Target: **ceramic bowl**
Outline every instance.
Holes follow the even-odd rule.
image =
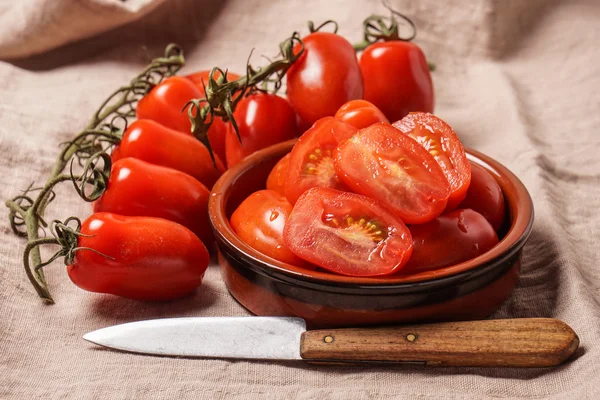
[[[310,327],[352,326],[395,323],[479,319],[487,317],[508,298],[519,278],[522,249],[531,231],[534,216],[532,201],[525,187],[517,177],[498,162],[476,151],[467,149],[468,159],[486,169],[497,180],[504,194],[507,209],[505,225],[500,234],[500,242],[486,253],[462,263],[437,270],[406,276],[376,278],[346,277],[320,271],[311,271],[275,260],[257,251],[240,240],[230,226],[229,217],[245,197],[257,190],[264,189],[267,176],[277,161],[290,151],[296,140],[292,140],[259,151],[227,171],[214,186],[209,202],[209,212],[218,247],[218,258],[223,278],[232,296],[252,313],[264,316],[298,316],[304,318]]]

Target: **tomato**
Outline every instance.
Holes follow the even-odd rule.
[[[412,251],[412,240],[410,232],[401,220],[377,201],[365,196],[326,188],[313,188],[304,193],[298,200],[289,217],[284,230],[284,240],[290,250],[298,256],[327,270],[339,274],[353,276],[380,276],[392,274],[399,271],[409,259]]]
[[[268,256],[282,262],[298,266],[304,266],[304,261],[293,254],[283,242],[283,230],[292,208],[292,206],[283,195],[271,190],[260,190],[247,197],[233,213],[230,220],[231,226],[240,239],[255,249]]]
[[[77,244],[80,249],[76,251],[72,264],[67,267],[69,278],[79,287],[88,291],[112,294],[136,300],[169,300],[179,298],[189,294],[201,285],[202,279],[209,262],[209,255],[205,247],[195,234],[180,224],[160,218],[122,216],[110,213],[95,213],[83,222]]]
[[[338,143],[351,137],[357,132],[356,128],[332,117],[326,117],[318,121],[307,131],[302,135],[292,149],[286,176],[285,189],[285,195],[293,205],[303,192],[313,187],[327,187],[341,189],[345,188],[336,175],[333,162],[332,154]]]
[[[414,139],[430,153],[441,167],[450,185],[451,193],[448,200],[446,211],[456,208],[466,195],[471,178],[471,169],[463,147],[453,129],[445,122],[433,115],[426,113],[411,113],[399,121],[395,122],[393,126]]]
[[[364,83],[364,99],[372,103],[380,109],[390,121],[399,120],[412,111],[434,112],[434,90],[428,65],[424,55],[420,48],[413,43],[404,41],[387,41],[369,45],[360,58],[360,66]]]
[[[351,100],[343,105],[336,113],[335,117],[359,129],[365,128],[377,122],[384,122],[389,123],[388,119],[385,116],[378,108],[368,101],[362,100]]]
[[[203,70],[184,76],[195,84],[197,88],[204,92],[205,85],[208,85],[209,77],[211,70]],[[240,78],[240,75],[227,71],[227,79],[229,82],[237,80]],[[213,77],[217,81],[221,76],[220,71],[216,71]]]
[[[499,185],[489,172],[479,165],[471,163],[471,181],[465,199],[460,203],[459,208],[470,208],[484,216],[492,226],[496,232],[501,228],[504,221],[505,213],[505,203],[503,194]]]
[[[216,156],[216,162],[217,168],[214,167],[208,151],[204,145],[192,136],[183,135],[175,131],[150,120],[137,120],[128,127],[118,147],[112,156],[113,162],[121,158],[131,157],[143,160],[150,163],[175,169],[192,176],[210,189],[225,169],[220,159]]]
[[[428,222],[441,214],[446,206],[450,191],[448,182],[442,170],[433,157],[413,139],[386,123],[378,123],[362,130],[351,138],[341,143],[335,151],[334,157],[336,173],[340,180],[354,192],[370,196],[378,200],[394,212],[407,224],[416,224]]]
[[[232,124],[229,124],[226,140],[226,158],[228,167],[232,167],[248,155],[256,151],[277,143],[291,139],[297,136],[296,115],[286,99],[273,94],[259,92],[248,95],[239,102],[234,113],[234,118],[238,126],[241,143]]]
[[[409,226],[413,240],[413,252],[410,260],[402,272],[407,274],[433,270],[457,264],[466,261],[486,252],[498,243],[498,238],[493,228],[481,214],[469,209],[459,209],[442,215],[434,220],[422,225]]]
[[[112,165],[111,172],[107,187],[102,196],[94,204],[94,212],[107,212],[129,216],[143,216],[164,218],[178,223],[185,226],[197,235],[207,247],[212,241],[213,237],[208,217],[208,204],[209,192],[205,186],[191,176],[179,171],[169,168],[151,164],[144,161],[132,158],[125,158],[119,160]]]
[[[333,33],[315,32],[302,39],[306,50],[300,57],[289,69],[287,73],[287,96],[292,106],[302,120],[311,125],[319,119],[326,116],[333,116],[341,105],[350,100],[363,98],[363,87],[362,78],[355,52],[351,44],[343,37]],[[294,50],[299,52],[299,46]]]
[[[285,196],[285,181],[291,153],[288,153],[280,160],[276,164],[271,171],[267,179],[266,184],[266,188],[277,192]]]

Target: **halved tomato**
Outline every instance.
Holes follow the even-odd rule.
[[[277,192],[285,196],[285,181],[291,153],[288,153],[282,158],[276,164],[271,171],[267,179],[266,184],[266,188]]]
[[[441,168],[427,151],[408,135],[404,135],[391,125],[384,123],[378,123],[362,130],[351,138],[341,143],[335,151],[334,156],[336,173],[340,180],[353,191],[376,199],[392,210],[407,224],[418,224],[427,222],[439,216],[445,209],[450,191],[448,182]]]
[[[496,180],[482,167],[473,163],[471,166],[471,181],[466,196],[459,206],[459,208],[469,208],[474,210],[484,216],[496,231],[499,231],[504,221],[505,213],[505,203],[502,191]]]
[[[284,230],[284,240],[289,249],[298,256],[331,272],[351,276],[383,276],[398,272],[409,260],[412,250],[412,238],[409,230],[400,219],[377,201],[365,196],[328,188],[312,188],[304,193],[298,200],[289,217]]]

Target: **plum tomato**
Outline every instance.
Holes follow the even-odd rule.
[[[304,267],[304,261],[292,253],[283,242],[283,230],[292,208],[291,204],[281,194],[271,190],[260,190],[247,197],[232,214],[230,221],[231,226],[241,240],[260,252],[270,257],[288,264]]]
[[[363,94],[362,78],[355,51],[350,43],[343,37],[333,33],[315,32],[302,39],[304,44],[305,50],[298,60],[290,67],[287,73],[287,96],[292,106],[302,120],[311,125],[319,119],[328,116],[333,116],[340,107],[349,100],[362,98]],[[299,45],[293,50],[299,52]]]
[[[470,208],[484,216],[496,231],[497,233],[502,226],[505,216],[505,200],[501,188],[493,176],[482,167],[471,162],[471,181],[466,196],[459,206],[459,208]]]
[[[282,159],[281,158],[273,168],[270,173],[267,179],[266,184],[266,188],[277,192],[285,196],[285,181],[291,153],[287,153]]]
[[[441,167],[450,185],[451,193],[448,200],[446,212],[456,208],[466,195],[471,178],[471,169],[463,147],[454,130],[446,123],[432,114],[420,112],[415,112],[408,115],[401,120],[394,123],[393,126],[414,139],[430,153]]]
[[[336,113],[335,117],[359,129],[365,128],[377,122],[384,122],[389,123],[388,119],[385,116],[378,108],[368,101],[362,100],[351,100],[343,105]]]
[[[486,252],[498,243],[498,238],[493,228],[482,215],[470,209],[458,209],[445,214],[425,224],[410,226],[413,242],[413,252],[411,258],[401,273],[410,274],[433,270],[457,264],[466,261]]]
[[[445,209],[450,192],[449,184],[442,170],[433,157],[411,137],[403,134],[391,125],[384,123],[378,123],[362,130],[351,138],[341,143],[334,152],[334,163],[337,176],[353,192],[372,197],[391,209],[407,224],[418,224],[427,222],[439,216]]]
[[[365,277],[390,275],[399,271],[409,259],[412,251],[412,238],[409,230],[400,219],[377,201],[365,196],[328,188],[314,188],[307,191],[299,198],[290,215],[284,229],[284,240],[290,250],[298,256],[328,271],[344,275]]]
[[[406,41],[395,40],[376,43],[367,47],[360,58],[360,66],[364,83],[364,99],[372,103],[381,110],[390,121],[396,121],[402,118],[412,111],[434,112],[434,89],[428,65],[424,55],[420,48],[416,44]]]
[[[112,294],[132,299],[148,301],[176,299],[189,294],[199,287],[209,262],[209,255],[204,245],[193,232],[182,225],[162,218],[122,216],[110,213],[95,213],[83,222],[77,244],[80,249],[75,252],[74,260],[67,268],[69,278],[79,287],[87,291]]]
[[[339,143],[353,136],[358,131],[354,127],[332,117],[325,117],[316,122],[313,126],[302,135],[292,149],[286,176],[285,189],[285,195],[293,205],[303,192],[313,187],[327,187],[340,189],[344,188],[335,173],[332,155],[334,150]]]

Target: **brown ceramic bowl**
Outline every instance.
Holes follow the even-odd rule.
[[[298,316],[304,318],[311,327],[349,326],[424,321],[480,319],[489,316],[510,295],[519,277],[521,251],[530,233],[533,221],[533,206],[529,193],[517,177],[496,161],[474,150],[467,150],[468,160],[481,166],[493,175],[503,190],[507,207],[507,217],[499,244],[487,252],[471,260],[449,267],[408,276],[376,278],[347,277],[319,271],[311,271],[275,260],[257,251],[240,240],[230,226],[229,217],[245,197],[257,190],[264,189],[267,176],[277,161],[290,151],[296,141],[292,140],[259,151],[226,172],[214,186],[209,203],[209,212],[219,251],[219,263],[226,285],[235,299],[254,314],[268,316]]]

